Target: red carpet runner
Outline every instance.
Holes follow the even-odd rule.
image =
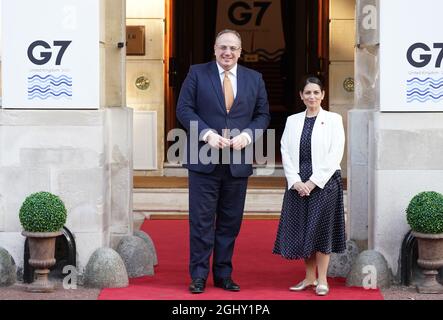
[[[288,287],[304,279],[304,265],[302,261],[294,260],[286,260],[272,253],[278,220],[244,220],[240,234],[237,240],[233,263],[234,267],[233,279],[241,285],[241,292],[229,292],[213,287],[212,275],[209,276],[205,293],[194,295],[188,292],[188,287],[190,280],[188,273],[189,250],[188,239],[188,220],[146,220],[141,229],[149,234],[153,240],[156,247],[159,263],[155,268],[155,276],[130,279],[130,284],[127,288],[113,289],[103,289],[99,296],[99,300],[246,300],[348,300],[379,300],[383,298],[379,290],[366,290],[362,288],[350,288],[345,286],[345,279],[339,278],[329,278],[330,292],[326,297],[318,297],[312,289],[301,292],[289,292]]]

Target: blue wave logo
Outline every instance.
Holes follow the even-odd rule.
[[[432,78],[428,77],[424,79],[414,77],[414,78],[407,80],[407,102],[410,103],[414,101],[423,102],[431,101],[436,102],[443,100],[443,78],[437,79]]]
[[[72,99],[72,77],[65,75],[56,76],[52,75],[46,75],[44,76],[37,74],[28,77],[28,100],[39,99],[43,100],[52,99],[58,100],[59,99]]]

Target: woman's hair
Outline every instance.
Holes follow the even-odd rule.
[[[319,77],[312,75],[308,75],[304,77],[303,76],[301,83],[300,81],[299,91],[302,92],[303,92],[306,85],[310,84],[310,83],[318,85],[322,91],[324,91],[324,87],[323,83]]]

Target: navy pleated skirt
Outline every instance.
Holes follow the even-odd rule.
[[[308,258],[316,252],[321,252],[325,254],[345,252],[346,244],[342,180],[340,170],[337,170],[327,183],[323,189],[316,187],[309,196],[304,197],[300,197],[297,191],[292,189],[286,190],[284,197],[279,225],[273,252],[275,254],[279,254],[285,258],[290,259],[303,259]]]

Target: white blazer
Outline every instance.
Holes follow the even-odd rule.
[[[344,150],[345,138],[343,124],[341,115],[331,112],[326,111],[321,108],[317,116],[313,129],[311,139],[312,174],[309,179],[322,189],[332,176],[336,170],[340,169],[340,163],[342,159]],[[281,141],[281,150],[283,166],[289,189],[297,182],[301,181],[299,173],[299,161],[300,141],[306,114],[306,110],[288,117],[286,123],[284,132]]]

